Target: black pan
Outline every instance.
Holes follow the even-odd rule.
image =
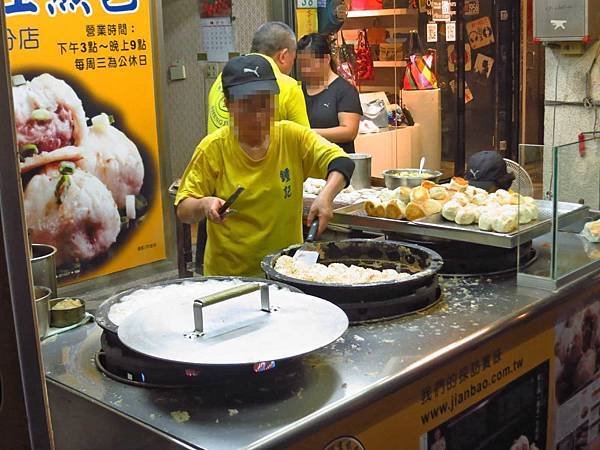
[[[323,298],[339,305],[344,304],[374,302],[411,296],[421,287],[430,286],[436,282],[438,272],[442,268],[443,262],[439,254],[422,246],[400,242],[365,239],[349,239],[347,240],[315,243],[316,250],[321,254],[318,262],[327,265],[333,263],[342,263],[381,270],[386,269],[393,269],[404,272],[413,273],[414,277],[408,280],[353,285],[343,284],[319,283],[292,278],[278,272],[274,268],[277,260],[281,255],[293,256],[300,245],[291,246],[277,253],[266,256],[260,264],[268,279],[294,286],[307,294]]]

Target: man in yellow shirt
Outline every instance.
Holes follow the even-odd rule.
[[[227,105],[232,117],[232,124],[209,135],[200,142],[184,174],[175,202],[179,219],[186,223],[194,223],[206,218],[208,222],[208,240],[204,261],[204,275],[235,275],[256,276],[261,274],[260,262],[265,255],[293,244],[302,242],[303,181],[308,177],[327,178],[326,186],[311,206],[308,223],[318,217],[320,234],[332,216],[332,201],[349,182],[355,166],[342,149],[321,137],[310,129],[288,121],[274,122],[274,106],[279,89],[270,62],[260,55],[246,55],[229,60],[223,72],[223,84]],[[239,185],[246,188],[234,205],[236,213],[224,217],[218,211]]]
[[[275,116],[275,120],[289,120],[310,128],[305,101],[301,88],[296,80],[289,76],[294,64],[296,53],[296,43],[295,34],[289,26],[282,22],[267,22],[258,28],[254,35],[251,48],[251,53],[257,53],[267,57],[272,66],[280,89]],[[211,87],[208,97],[208,114],[207,133],[211,133],[216,130],[229,124],[229,112],[226,106],[223,91],[221,73]]]

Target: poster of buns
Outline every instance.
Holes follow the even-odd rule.
[[[47,244],[57,247],[56,262],[61,283],[79,281],[135,267],[166,258],[159,174],[159,153],[152,39],[152,12],[150,2],[139,0],[43,0],[16,0],[5,4],[16,133],[26,224],[32,243]]]
[[[579,449],[584,450],[600,449],[600,301],[598,300],[572,313],[556,324],[554,349],[555,359],[555,393],[556,403],[555,448],[559,450],[568,449]]]

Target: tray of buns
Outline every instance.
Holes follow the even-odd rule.
[[[378,198],[336,209],[331,224],[348,226],[355,229],[395,233],[460,241],[505,248],[514,248],[521,242],[526,242],[551,231],[552,223],[552,201],[538,200],[508,191],[499,190],[492,195],[480,189],[469,186],[465,180],[456,177],[451,183],[440,185],[424,182],[422,186],[414,188],[400,188],[393,190],[383,190]],[[559,226],[564,227],[585,217],[589,208],[579,204],[558,202]]]

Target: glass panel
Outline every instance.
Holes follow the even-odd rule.
[[[550,281],[552,286],[558,287],[568,282],[570,278],[582,276],[593,265],[600,264],[600,236],[595,237],[583,231],[586,224],[599,219],[600,199],[600,136],[596,137],[592,136],[579,142],[553,148],[541,146],[521,145],[520,150],[521,161],[526,161],[527,172],[532,175],[533,194],[538,208],[538,218],[529,224],[525,223],[527,214],[526,198],[521,197],[519,203],[519,216],[522,220],[518,227],[520,255],[519,275]],[[525,264],[525,252],[530,250],[527,244],[531,239],[530,227],[536,223],[543,232],[537,231],[533,233],[537,259],[533,263]],[[516,185],[522,194],[527,194],[530,182],[525,178]],[[533,164],[530,159],[532,151],[543,155],[543,159],[539,159]]]
[[[519,146],[519,164],[507,160],[507,170],[515,175],[511,190],[519,193],[523,196],[531,197],[536,201],[538,218],[534,219],[536,213],[533,212],[532,222],[527,224],[523,223],[518,223],[519,267],[519,273],[524,273],[528,275],[550,279],[551,275],[551,253],[552,249],[551,242],[551,219],[552,203],[547,194],[548,190],[545,186],[545,165],[551,172],[552,164],[545,164],[552,153],[552,147],[540,145],[523,145]],[[540,222],[547,220],[546,232],[535,240],[534,250],[532,244],[532,237],[522,234],[525,228],[533,226],[536,221]],[[524,202],[519,198],[518,207],[518,213],[522,216],[532,215],[522,211]]]
[[[579,142],[557,147],[553,150],[554,167],[552,184],[553,188],[553,201],[554,205],[553,222],[558,225],[553,228],[553,241],[552,278],[556,280],[570,274],[574,271],[600,260],[600,242],[594,242],[591,233],[583,232],[584,226],[588,223],[598,219],[598,211],[600,207],[600,135]],[[582,214],[576,214],[571,217],[565,210],[567,205],[576,206],[583,205],[589,209]],[[596,240],[600,241],[600,232],[595,234]]]

